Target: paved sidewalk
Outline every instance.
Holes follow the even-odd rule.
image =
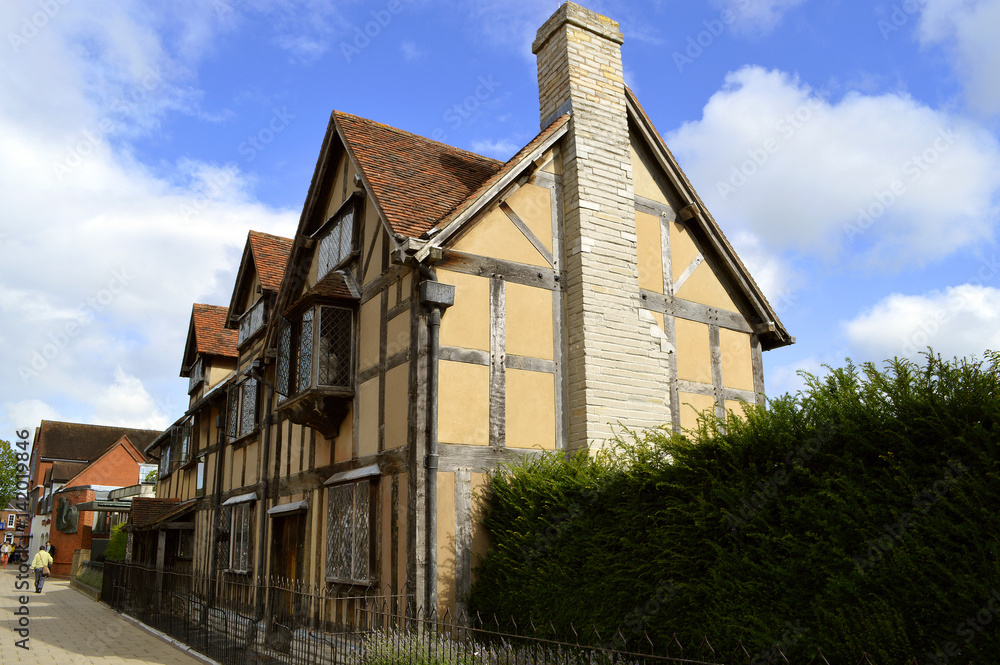
[[[17,566],[11,563],[6,571],[0,571],[0,665],[123,665],[129,663],[155,663],[165,665],[206,665],[202,661],[118,614],[105,605],[93,600],[71,587],[66,580],[46,579],[43,593],[35,595],[32,576],[27,590],[16,590]],[[17,647],[14,642],[23,639],[16,631],[22,629],[18,622],[21,596],[27,597],[29,650]]]

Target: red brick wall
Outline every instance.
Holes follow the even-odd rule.
[[[51,571],[52,575],[58,577],[70,577],[73,556],[75,549],[90,549],[91,541],[91,530],[94,516],[93,512],[79,512],[78,528],[75,534],[62,533],[56,527],[56,505],[53,504],[53,518],[50,526],[49,539],[56,549],[53,565]],[[87,489],[63,491],[56,495],[60,498],[69,500],[70,504],[75,505],[89,501],[94,500],[95,494],[93,490]],[[32,557],[42,543],[33,543]]]

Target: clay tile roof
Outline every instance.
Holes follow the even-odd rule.
[[[501,162],[353,115],[334,111],[334,119],[341,134],[394,233],[416,238],[430,229],[502,167]]]
[[[277,292],[280,287],[287,261],[293,245],[292,239],[272,235],[255,231],[249,231],[249,241],[259,281],[263,290]]]
[[[78,474],[89,465],[87,462],[72,462],[56,461],[46,473],[46,482],[50,481],[55,482],[66,482]]]
[[[195,352],[202,354],[236,358],[238,354],[237,348],[238,330],[225,328],[229,308],[225,307],[203,304],[194,304],[192,312],[192,322],[195,338]]]
[[[314,301],[318,298],[333,298],[351,300],[360,300],[360,294],[355,280],[341,271],[333,271],[327,275],[304,294],[293,304],[284,311],[286,315],[308,302]]]
[[[177,497],[167,498],[141,497],[133,497],[131,504],[131,522],[133,527],[142,528],[155,523],[161,518],[177,508],[179,501]]]
[[[160,430],[143,430],[119,427],[60,422],[43,420],[36,432],[35,445],[40,459],[76,460],[90,462],[94,461],[124,435],[141,451],[160,434]]]

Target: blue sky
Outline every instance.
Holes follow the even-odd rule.
[[[505,160],[538,131],[537,80],[531,40],[558,2],[187,0],[168,3],[10,0],[0,10],[0,439],[43,418],[161,428],[186,408],[186,381],[178,377],[192,302],[227,304],[248,229],[292,236],[332,109],[343,110]],[[1000,45],[1000,0],[915,0],[895,1],[745,0],[624,2],[599,0],[584,4],[621,22],[625,76],[713,214],[774,304],[797,345],[764,354],[769,394],[798,389],[797,370],[918,353],[928,345],[951,357],[1000,347],[1000,266],[995,238],[1000,188]]]

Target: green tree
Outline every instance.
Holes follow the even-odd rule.
[[[10,443],[4,440],[0,440],[0,508],[5,508],[15,496],[19,472],[17,457]],[[22,463],[21,473],[26,471],[26,463]]]

